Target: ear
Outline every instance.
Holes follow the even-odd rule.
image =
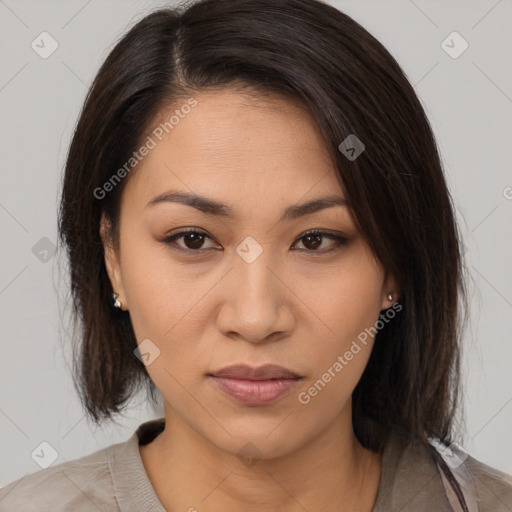
[[[382,299],[381,310],[387,309],[393,306],[397,302],[400,297],[402,292],[401,287],[396,278],[392,275],[387,272],[386,271],[386,275],[382,291]],[[388,296],[391,292],[392,296],[392,300],[389,300]]]
[[[122,305],[121,310],[127,310],[126,296],[124,290],[121,268],[118,254],[115,249],[111,235],[111,224],[109,219],[103,211],[100,221],[100,236],[103,244],[105,265],[113,291],[117,293]]]

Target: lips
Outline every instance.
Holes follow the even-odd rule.
[[[259,380],[286,379],[298,379],[302,377],[295,372],[282,366],[271,364],[265,365],[258,367],[253,367],[243,364],[229,366],[209,374],[209,376],[220,377],[244,380],[250,380],[254,381]]]
[[[278,365],[266,365],[256,368],[245,365],[233,365],[207,375],[223,393],[240,404],[247,406],[265,406],[276,402],[288,394],[296,387],[303,378],[293,371]]]

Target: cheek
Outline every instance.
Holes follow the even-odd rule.
[[[357,251],[340,264],[340,268],[332,272],[328,279],[324,279],[322,288],[311,288],[307,296],[311,309],[317,318],[316,322],[332,342],[328,344],[332,350],[343,350],[354,339],[377,321],[381,310],[383,276],[379,266],[373,264],[372,260],[366,257],[366,253]]]
[[[308,359],[314,371],[308,383],[303,403],[316,402],[318,407],[332,407],[335,403],[341,408],[350,397],[366,366],[372,350],[376,324],[379,318],[381,303],[382,276],[378,267],[371,264],[371,260],[365,260],[359,256],[331,279],[330,284],[322,293],[317,292],[309,295],[308,302],[316,317],[315,324],[318,328],[317,334],[312,338],[317,340],[313,346],[309,346]]]
[[[319,415],[329,419],[334,418],[349,402],[354,389],[359,381],[369,360],[373,346],[372,332],[369,328],[375,324],[374,315],[350,316],[349,312],[346,311],[338,317],[337,331],[331,335],[317,341],[316,349],[308,350],[308,356],[309,365],[312,370],[310,378],[305,382],[298,395],[298,400],[300,404],[314,407]]]
[[[207,279],[193,279],[169,254],[168,249],[142,233],[138,236],[133,231],[125,236],[121,250],[123,279],[127,303],[134,332],[138,343],[148,339],[154,343],[160,352],[158,359],[148,367],[148,372],[156,383],[163,378],[166,382],[170,375],[163,372],[165,368],[174,375],[195,374],[201,359],[199,352],[201,347],[197,340],[201,340],[206,320],[204,316],[204,297],[214,284]]]
[[[127,303],[137,340],[147,338],[154,339],[160,345],[165,333],[174,326],[177,320],[185,314],[186,297],[176,277],[176,273],[171,267],[171,260],[147,234],[129,232],[122,241],[121,254],[121,260],[124,288],[127,299]]]

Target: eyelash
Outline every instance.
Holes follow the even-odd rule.
[[[294,244],[298,241],[309,236],[319,236],[323,238],[327,238],[336,242],[332,248],[322,250],[300,249],[301,251],[305,251],[314,254],[328,254],[349,244],[350,240],[342,236],[336,235],[325,231],[313,229],[300,236]],[[175,241],[191,233],[200,235],[212,239],[207,233],[199,229],[193,228],[191,229],[183,230],[161,240],[165,244],[169,245],[171,249],[190,254],[197,253],[192,256],[198,256],[214,249],[193,249],[185,248],[174,245]]]

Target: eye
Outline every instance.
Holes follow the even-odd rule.
[[[298,239],[299,241],[304,240],[303,245],[306,246],[306,251],[315,253],[328,253],[348,244],[350,240],[342,236],[319,230],[311,230],[304,234]],[[328,249],[318,250],[318,246],[322,245],[322,239],[328,239],[334,241]]]
[[[201,230],[194,228],[181,231],[165,238],[163,242],[175,247],[171,248],[187,252],[202,252],[209,249],[204,249],[203,246],[205,239],[211,239],[211,237]],[[181,238],[185,245],[184,247],[177,244],[175,242]]]
[[[301,241],[306,248],[299,250],[311,253],[316,253],[323,254],[328,253],[348,244],[351,241],[343,236],[320,230],[310,230],[297,239],[294,245]],[[204,248],[205,239],[213,239],[203,231],[196,228],[191,228],[176,233],[163,239],[162,242],[170,245],[173,250],[177,250],[191,254],[194,253],[200,254],[210,250],[215,249],[214,247]],[[327,239],[333,241],[330,248],[317,249],[322,245],[323,239]],[[181,238],[183,245],[177,243]]]

